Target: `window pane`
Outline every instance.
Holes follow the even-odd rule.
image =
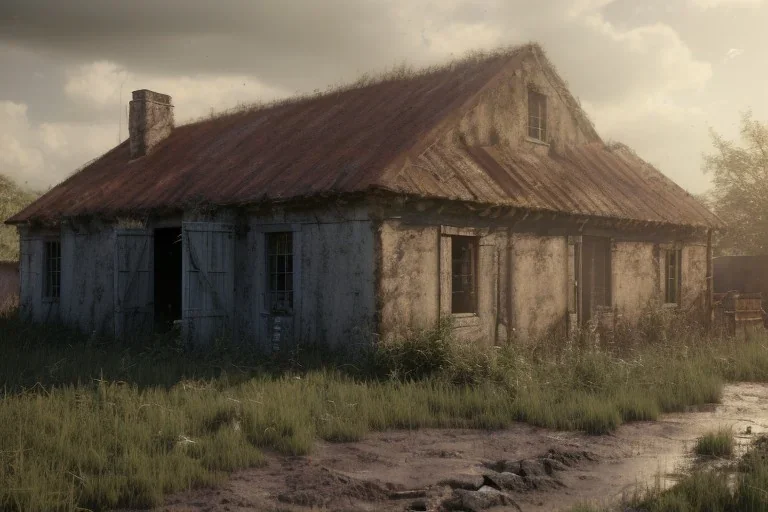
[[[270,311],[277,312],[289,312],[293,305],[293,264],[292,233],[268,233],[267,238],[269,285]]]
[[[452,300],[451,304],[453,313],[476,313],[476,302],[475,298],[476,292],[475,264],[476,238],[464,236],[452,236],[452,259],[451,266]]]
[[[529,136],[544,141],[546,138],[546,96],[529,89],[528,94]]]
[[[60,296],[60,283],[61,261],[61,249],[60,242],[56,241],[46,241],[44,247],[44,296],[48,299],[58,299]]]

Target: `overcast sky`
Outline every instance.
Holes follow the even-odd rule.
[[[534,41],[540,42],[592,119],[603,138],[623,141],[692,193],[706,190],[709,180],[701,171],[701,154],[710,148],[709,128],[735,139],[741,113],[750,109],[758,120],[768,120],[768,68],[764,51],[768,46],[768,0],[129,0],[1,0],[0,13],[0,172],[36,188],[51,186],[127,137],[126,105],[133,89],[146,88],[172,95],[178,123],[243,103],[273,99],[355,80],[360,74],[406,63],[418,66],[440,62],[473,50]]]

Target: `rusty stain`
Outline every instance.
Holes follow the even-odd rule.
[[[513,52],[405,77],[254,110],[232,114],[178,127],[146,157],[130,161],[128,140],[75,174],[7,222],[18,223],[33,220],[55,220],[64,216],[131,212],[183,206],[198,201],[227,205],[365,191],[377,187],[381,176],[389,164],[420,141],[424,133],[432,129],[485,86],[515,56]]]
[[[624,151],[608,149],[602,142],[567,148],[564,154],[544,154],[523,148],[514,148],[501,145],[490,147],[469,147],[444,144],[433,146],[423,154],[416,165],[404,171],[390,188],[394,192],[423,196],[510,206],[527,209],[692,226],[721,227],[721,221],[692,196],[657,170],[637,157]]]
[[[601,142],[569,148],[561,155],[502,145],[475,147],[437,143],[447,122],[471,107],[480,93],[496,81],[507,66],[520,66],[523,53],[536,51],[537,46],[526,45],[516,50],[371,84],[214,118],[178,127],[147,156],[130,161],[128,140],[78,172],[6,222],[51,221],[79,215],[109,215],[179,209],[198,202],[225,206],[300,199],[378,190],[413,196],[450,199],[557,212],[693,226],[722,227],[721,221],[685,191],[642,160],[626,152],[609,149]]]

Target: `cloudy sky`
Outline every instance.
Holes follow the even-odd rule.
[[[406,63],[417,66],[443,61],[471,50],[532,41],[540,42],[593,120],[604,139],[622,140],[691,192],[703,192],[709,180],[701,171],[701,154],[710,148],[709,128],[735,139],[741,113],[749,109],[757,119],[768,120],[768,70],[763,49],[768,48],[768,0],[159,0],[1,0],[0,13],[0,172],[36,188],[49,187],[127,137],[126,107],[132,89],[147,88],[173,95],[177,121],[183,122],[242,103],[273,99],[355,80],[360,74]]]

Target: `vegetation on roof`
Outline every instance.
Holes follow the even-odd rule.
[[[241,103],[232,108],[202,116],[185,124],[194,124],[224,117],[251,112],[299,104],[323,97],[341,94],[353,90],[370,87],[389,82],[412,80],[462,68],[468,68],[499,59],[508,59],[525,51],[530,51],[535,58],[545,77],[552,87],[571,110],[578,124],[586,130],[596,134],[594,124],[577,99],[572,96],[569,90],[567,81],[562,78],[554,65],[548,58],[544,49],[536,41],[524,44],[503,46],[488,50],[471,50],[464,55],[434,65],[417,68],[406,62],[386,68],[379,72],[367,72],[358,77],[354,82],[329,85],[325,90],[315,89],[312,93],[300,94],[265,102]]]
[[[0,220],[4,220],[17,213],[37,198],[38,194],[23,189],[9,178],[0,174]],[[17,232],[15,227],[0,224],[0,261],[17,261],[19,258],[19,244]]]
[[[362,74],[354,82],[333,84],[326,86],[325,90],[317,89],[310,93],[298,94],[269,101],[257,101],[249,103],[239,103],[235,107],[201,116],[179,126],[201,123],[208,120],[299,104],[325,97],[342,94],[346,92],[391,82],[412,80],[462,68],[468,68],[493,60],[510,58],[526,50],[536,50],[540,56],[544,56],[544,51],[536,42],[519,45],[509,45],[490,50],[471,50],[464,55],[438,64],[417,68],[405,62],[386,68],[379,72],[367,72]],[[551,66],[551,62],[545,61]]]

